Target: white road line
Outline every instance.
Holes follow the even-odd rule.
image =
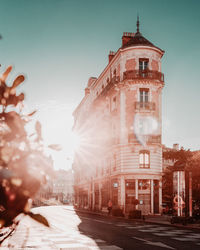
[[[120,223],[122,224],[115,224],[115,226],[123,227],[127,227],[128,226],[127,222],[126,224],[124,223]]]
[[[136,237],[132,237],[132,238],[137,240],[142,241],[146,244],[154,246],[158,246],[161,247],[175,250],[176,249],[172,247],[165,244],[161,242],[154,242],[150,241],[140,238]]]
[[[172,239],[185,242],[188,241],[193,241],[193,242],[198,240],[199,239],[192,238],[188,238],[184,237],[183,239],[183,237],[175,238],[177,237],[173,238]]]

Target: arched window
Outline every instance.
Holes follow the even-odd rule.
[[[150,155],[149,151],[145,150],[141,150],[139,153],[139,167],[142,168],[150,168]]]

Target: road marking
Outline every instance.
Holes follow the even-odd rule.
[[[126,223],[122,223],[118,224],[115,224],[115,226],[117,226],[122,227],[120,226],[124,227],[127,227],[129,225]]]
[[[73,243],[75,244],[56,244],[57,248],[58,246],[60,250],[65,249],[84,249],[86,246],[83,244],[77,243]]]
[[[159,236],[163,237],[161,236],[172,237],[176,236],[176,234],[170,232],[166,232],[164,233],[153,233],[153,235]]]
[[[142,241],[146,244],[154,246],[158,246],[161,247],[175,250],[176,249],[172,247],[165,244],[161,242],[154,242],[150,241],[140,238],[136,237],[132,237],[132,238],[137,240]]]
[[[192,233],[190,235],[186,235],[186,237],[188,237],[200,239],[200,234]]]
[[[156,225],[137,225],[135,226],[128,226],[125,228],[132,229],[146,229],[156,227]]]
[[[123,250],[123,249],[114,245],[109,245],[111,246],[98,246],[97,250],[98,249],[107,250]]]
[[[199,239],[193,238],[188,238],[190,237],[187,238],[183,237],[185,238],[178,237],[180,238],[172,238],[172,239],[185,242],[188,241],[196,241]]]
[[[80,217],[87,220],[90,220],[102,223],[107,224],[114,224],[111,222],[109,222],[101,220],[94,219],[86,217]]]

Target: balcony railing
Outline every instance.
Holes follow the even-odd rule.
[[[161,143],[161,135],[143,135],[142,137],[144,141],[145,142],[149,144],[160,143]],[[128,142],[131,143],[137,143],[139,142],[134,134],[132,133],[133,134],[129,134],[128,137]]]
[[[131,70],[129,71],[125,71],[123,75],[123,80],[140,79],[147,79],[158,80],[162,82],[164,82],[164,74],[160,72],[156,71],[146,70]]]
[[[103,96],[107,95],[108,91],[116,84],[119,82],[119,77],[117,76],[112,76],[114,77],[110,79],[107,84],[101,92],[96,98],[94,101],[93,105],[97,105],[96,104]]]
[[[156,107],[155,103],[151,102],[135,102],[135,109],[139,111],[140,111],[144,110],[155,111],[155,107]]]
[[[161,135],[151,135],[148,137],[148,141],[146,142],[151,143],[161,143]]]
[[[102,96],[106,94],[113,86],[119,82],[119,77],[117,76],[113,76],[113,78],[111,78],[108,82],[108,83],[102,91],[99,96]]]

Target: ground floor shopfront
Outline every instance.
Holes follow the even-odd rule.
[[[106,211],[108,201],[110,198],[113,204],[113,208],[119,208],[123,210],[123,213],[128,213],[135,209],[141,210],[143,215],[150,214],[156,214],[161,213],[162,195],[162,185],[161,176],[142,176],[142,175],[135,177],[127,175],[125,176],[119,176],[101,179],[97,180],[93,180],[89,183],[81,186],[76,186],[75,191],[75,202],[78,207],[88,209],[99,211],[103,210]]]

